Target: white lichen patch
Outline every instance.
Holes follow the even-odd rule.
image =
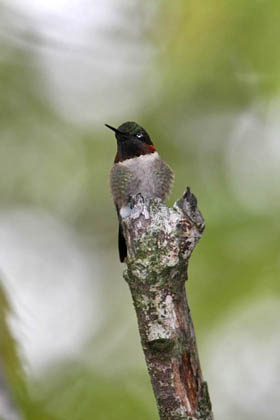
[[[147,304],[146,310],[153,308],[153,318],[157,317],[153,322],[149,321],[148,336],[148,340],[150,341],[162,339],[169,339],[175,336],[176,332],[176,328],[178,328],[179,324],[177,319],[174,305],[172,296],[168,294],[165,298],[159,294],[151,303],[151,305]],[[147,317],[150,315],[146,313]]]
[[[171,224],[175,226],[181,218],[177,212],[173,211],[171,212],[170,213],[170,217],[169,219]]]
[[[123,219],[130,216],[132,211],[130,206],[123,206],[122,208],[121,206],[120,213],[121,218],[123,218]]]
[[[178,322],[176,314],[172,296],[171,295],[167,295],[165,299],[165,308],[164,317],[169,319],[170,325],[172,329],[178,328],[179,325]]]
[[[170,249],[169,249],[167,254],[162,256],[162,263],[164,266],[173,267],[177,265],[179,261],[179,248],[178,246],[174,247],[174,246]]]
[[[143,211],[144,218],[147,220],[150,218],[150,214],[148,209],[147,206],[144,206]]]
[[[155,321],[156,322],[152,322],[148,323],[148,332],[147,337],[148,341],[151,341],[165,339],[169,339],[173,336],[171,336],[171,331],[167,329],[162,325]]]
[[[180,417],[187,416],[187,412],[186,408],[182,403],[181,399],[179,398],[176,399],[180,402],[181,405],[178,408],[173,411],[173,415],[176,416]],[[193,418],[191,417],[187,417],[188,420]],[[195,418],[194,420],[196,420]]]
[[[133,276],[142,281],[147,277],[147,270],[143,269],[143,266],[141,269],[137,268],[131,271],[133,275]]]

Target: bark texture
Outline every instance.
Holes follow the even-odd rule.
[[[168,208],[160,199],[150,200],[138,195],[131,199],[131,214],[122,221],[128,249],[127,266],[123,276],[129,284],[137,316],[141,340],[158,407],[160,420],[214,420],[207,385],[202,376],[193,325],[187,300],[185,286],[188,262],[192,252],[200,238],[204,228],[204,220],[197,207],[197,200],[188,187],[181,200],[176,202],[173,208]]]

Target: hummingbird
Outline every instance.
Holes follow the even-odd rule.
[[[117,142],[117,152],[115,157],[113,166],[110,172],[110,186],[119,221],[119,229],[118,244],[120,261],[123,262],[127,256],[127,249],[122,227],[121,219],[129,215],[131,210],[129,205],[131,196],[139,193],[145,198],[158,198],[165,200],[169,194],[173,183],[174,177],[172,169],[161,159],[146,130],[135,122],[125,122],[117,128],[105,124],[108,128],[114,131]]]

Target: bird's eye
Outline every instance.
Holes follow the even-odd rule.
[[[137,133],[136,136],[138,139],[142,138],[143,136],[143,134],[141,133]]]

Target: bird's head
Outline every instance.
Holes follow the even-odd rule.
[[[146,130],[135,122],[126,122],[115,128],[107,124],[105,124],[108,128],[114,131],[117,142],[118,150],[115,162],[117,162],[143,155],[155,152],[156,151],[150,138]]]

